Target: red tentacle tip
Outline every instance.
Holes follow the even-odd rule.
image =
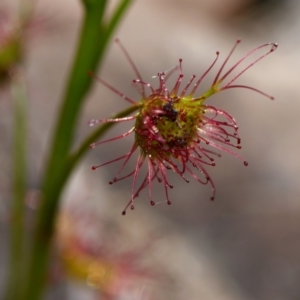
[[[248,166],[248,162],[244,161],[244,165],[247,166]]]
[[[91,166],[93,167],[90,169],[95,170],[98,168],[96,166]]]
[[[210,199],[212,201],[214,201],[215,197],[212,196]]]
[[[150,203],[153,207],[156,203],[154,201],[151,201]]]
[[[272,46],[271,51],[272,52],[276,50],[278,46],[278,43],[271,43]]]
[[[122,213],[123,216],[126,215],[126,211],[124,210]]]

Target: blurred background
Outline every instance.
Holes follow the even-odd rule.
[[[105,298],[99,291],[99,287],[89,288],[85,281],[66,279],[62,264],[53,259],[53,272],[50,276],[52,284],[46,299],[188,299],[219,300],[252,299],[293,300],[300,299],[300,160],[299,156],[300,138],[299,70],[300,66],[300,2],[295,0],[137,0],[132,6],[115,34],[122,42],[134,61],[144,80],[156,86],[157,78],[152,78],[157,72],[167,70],[178,64],[178,59],[183,58],[183,72],[187,81],[192,74],[201,75],[215,58],[215,52],[220,50],[219,66],[238,38],[243,39],[228,66],[253,48],[267,42],[276,42],[280,45],[276,51],[244,74],[239,82],[262,90],[275,97],[275,102],[251,91],[237,89],[223,92],[210,100],[210,104],[228,111],[238,121],[243,148],[239,152],[250,164],[246,167],[234,157],[224,154],[215,167],[207,168],[217,187],[216,201],[210,202],[211,188],[191,181],[188,185],[177,176],[169,175],[174,187],[170,194],[172,205],[162,204],[150,207],[147,190],[142,192],[136,202],[135,210],[123,217],[121,213],[130,198],[131,178],[112,185],[108,184],[119,168],[118,162],[92,172],[91,167],[125,154],[132,146],[132,137],[92,149],[70,181],[62,202],[62,213],[73,219],[71,227],[78,240],[85,239],[88,231],[94,236],[85,243],[100,243],[108,247],[102,259],[114,261],[111,257],[121,257],[125,253],[131,253],[126,259],[143,272],[139,278],[126,270],[118,277],[130,279],[115,298]],[[28,172],[28,203],[34,203],[39,187],[40,174],[47,154],[50,136],[74,52],[82,15],[80,1],[38,0],[35,14],[41,18],[41,28],[34,29],[26,46],[27,57],[26,70],[30,98],[29,109],[30,130],[28,144],[29,167]],[[1,97],[0,106],[0,215],[1,219],[0,276],[3,286],[7,256],[5,244],[8,238],[8,203],[10,195],[11,161],[11,107],[9,92],[3,88],[0,92]],[[76,137],[76,144],[92,131],[87,122],[94,118],[106,118],[128,105],[100,83],[96,83],[87,100]],[[117,45],[112,42],[99,76],[130,97],[138,100],[140,96],[132,85],[132,79],[136,78],[132,68]],[[19,1],[1,0],[0,8],[14,13]],[[156,186],[154,192],[155,200],[164,201],[163,186]],[[215,67],[199,90],[207,88],[219,68]],[[108,136],[124,133],[127,123],[115,127]],[[78,218],[85,218],[92,213],[97,222],[78,222]],[[58,253],[64,246],[64,235],[58,235]],[[117,4],[117,0],[110,0],[110,8]],[[59,233],[65,227],[58,225]],[[83,215],[74,214],[79,209]]]

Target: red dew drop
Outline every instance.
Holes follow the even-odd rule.
[[[156,204],[154,203],[156,202],[152,201],[149,203],[153,206]]]
[[[124,210],[122,213],[123,216],[126,215],[126,211]]]
[[[248,166],[248,162],[244,161],[244,165],[247,166]]]
[[[171,205],[171,201],[168,200],[167,203],[169,205]]]
[[[131,205],[130,209],[131,207],[131,210],[134,210],[134,205]]]
[[[93,167],[90,169],[95,170],[98,168],[96,166],[91,166]]]

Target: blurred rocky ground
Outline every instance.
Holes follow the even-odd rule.
[[[238,82],[261,89],[274,96],[275,102],[251,91],[237,89],[220,93],[210,103],[228,111],[235,117],[239,125],[243,148],[239,152],[250,164],[246,167],[233,157],[222,155],[215,168],[207,168],[218,188],[215,202],[209,201],[210,188],[193,182],[187,184],[175,176],[170,178],[175,187],[170,194],[172,205],[149,206],[147,190],[138,197],[135,209],[124,217],[120,214],[130,197],[131,179],[112,186],[108,184],[118,169],[118,163],[92,172],[91,165],[99,164],[124,154],[133,142],[130,138],[92,149],[70,182],[62,207],[83,205],[88,209],[92,208],[106,223],[122,228],[120,239],[126,247],[131,245],[142,246],[146,237],[153,238],[154,248],[146,256],[153,268],[163,270],[169,280],[156,282],[145,287],[150,299],[257,300],[295,300],[300,298],[300,179],[299,175],[300,121],[299,57],[300,5],[298,1],[210,0],[137,0],[133,5],[116,34],[122,41],[145,80],[154,84],[158,80],[151,77],[178,64],[178,58],[183,58],[183,71],[187,79],[193,74],[201,75],[214,59],[216,49],[221,52],[220,63],[225,57],[238,37],[243,41],[236,50],[232,62],[254,47],[267,42],[278,42],[279,49],[244,74]],[[74,52],[81,16],[80,1],[39,0],[37,4],[37,14],[45,19],[27,47],[28,60],[26,67],[30,98],[30,133],[28,149],[29,163],[28,190],[38,190],[40,175],[46,155],[51,131]],[[8,237],[7,204],[10,198],[11,108],[8,91],[2,90],[0,105],[0,190],[1,235],[0,272],[2,287],[7,258],[6,243]],[[83,116],[78,127],[77,143],[90,132],[87,122],[93,118],[105,118],[125,107],[127,103],[96,82],[85,106]],[[133,99],[140,97],[130,82],[136,77],[128,62],[116,44],[111,43],[100,76]],[[62,283],[54,285],[47,299],[94,299],[95,294],[83,285]],[[1,0],[0,8],[13,10],[18,1]],[[159,186],[154,191],[155,198],[164,200],[163,187]],[[115,127],[110,135],[124,132],[124,125]],[[213,80],[217,67],[207,76],[207,85]],[[134,299],[123,296],[117,299]],[[116,5],[116,1],[110,1],[111,6]]]

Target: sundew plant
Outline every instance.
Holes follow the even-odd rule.
[[[67,182],[75,168],[87,152],[99,145],[128,137],[134,139],[131,148],[121,156],[91,168],[98,171],[99,167],[112,163],[116,163],[116,174],[110,183],[115,184],[120,180],[132,178],[131,197],[127,201],[121,214],[126,215],[127,208],[134,209],[136,199],[142,190],[148,189],[150,204],[154,206],[157,202],[153,195],[153,183],[158,181],[164,190],[166,204],[172,204],[168,191],[174,187],[168,180],[168,172],[173,171],[187,183],[191,179],[210,186],[212,191],[211,200],[215,198],[215,184],[209,174],[209,169],[217,164],[218,158],[222,152],[233,155],[247,165],[243,158],[237,153],[241,146],[241,142],[236,121],[229,113],[209,104],[209,98],[222,91],[238,88],[249,90],[271,99],[272,97],[253,87],[239,84],[235,81],[246,71],[277,48],[277,43],[268,43],[255,47],[234,62],[233,53],[240,40],[238,40],[230,52],[223,56],[220,64],[218,59],[221,55],[218,51],[206,70],[199,70],[199,75],[192,75],[187,84],[183,84],[184,70],[183,62],[180,58],[177,66],[167,72],[158,72],[156,78],[157,82],[155,86],[144,80],[140,72],[121,43],[117,42],[135,72],[134,84],[140,91],[140,98],[132,99],[123,94],[120,90],[96,75],[103,62],[104,53],[116,29],[133,0],[119,0],[113,10],[107,15],[107,0],[81,0],[83,15],[80,33],[73,61],[55,122],[52,138],[49,142],[46,163],[44,167],[39,188],[40,198],[30,228],[26,227],[26,213],[25,204],[27,165],[26,153],[27,133],[27,104],[29,100],[26,85],[26,49],[28,26],[34,18],[34,1],[23,1],[19,15],[10,25],[10,18],[0,22],[0,88],[10,88],[13,102],[13,154],[12,199],[10,207],[10,239],[9,250],[10,258],[5,291],[0,292],[3,299],[10,300],[37,300],[43,298],[48,283],[47,278],[55,228],[55,224],[62,193]],[[86,97],[93,83],[99,82],[129,103],[128,107],[115,115],[102,120],[90,120],[91,133],[74,149],[73,140]],[[112,126],[119,123],[128,123],[128,129],[120,136],[102,139]],[[203,94],[198,94],[198,88],[209,72],[215,72],[214,79]],[[131,159],[136,159],[136,165],[130,173],[125,173],[125,167]],[[236,69],[247,59],[253,60],[240,71]],[[146,166],[146,174],[140,173],[142,166]],[[172,88],[168,88],[167,82],[171,84],[173,78]]]
[[[186,85],[182,87],[182,80],[184,76],[182,68],[182,59],[179,59],[178,76],[172,88],[168,89],[166,83],[169,74],[162,72],[157,73],[158,86],[154,87],[149,83],[144,81],[132,60],[120,42],[116,40],[125,54],[137,76],[132,82],[141,89],[141,98],[137,101],[129,98],[97,76],[98,81],[120,96],[133,107],[137,107],[138,112],[131,116],[120,118],[114,118],[90,121],[90,126],[101,123],[116,123],[133,121],[134,125],[126,132],[121,135],[106,140],[90,144],[91,148],[101,144],[124,138],[134,134],[134,143],[128,153],[98,166],[92,166],[93,170],[105,165],[119,161],[123,161],[119,170],[110,183],[112,184],[129,177],[133,177],[131,192],[131,198],[122,213],[124,216],[128,207],[134,210],[134,203],[141,190],[148,187],[149,191],[150,204],[154,206],[156,203],[152,196],[152,187],[154,179],[163,184],[167,205],[171,204],[168,192],[174,186],[168,182],[167,171],[171,170],[178,174],[187,184],[190,177],[202,184],[210,184],[212,191],[211,201],[215,199],[215,185],[206,168],[208,166],[216,166],[215,157],[220,156],[219,151],[230,154],[241,160],[246,167],[248,163],[235,151],[230,148],[241,149],[241,139],[238,133],[238,126],[234,118],[228,112],[208,104],[208,98],[221,91],[237,88],[249,89],[273,100],[273,97],[253,87],[234,83],[244,72],[277,48],[277,43],[267,43],[252,49],[230,67],[226,69],[227,63],[236,47],[242,41],[238,39],[229,54],[221,65],[212,83],[202,95],[197,95],[197,90],[202,81],[215,65],[220,54],[218,50],[211,65],[199,76],[193,75]],[[231,75],[243,61],[256,52],[266,47],[267,51],[253,61],[236,75]],[[139,153],[135,169],[128,174],[122,174],[123,169],[135,152]],[[147,172],[138,188],[136,184],[142,164],[147,164]]]

